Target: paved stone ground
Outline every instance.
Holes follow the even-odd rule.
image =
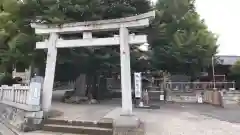
[[[191,104],[175,104],[162,104],[160,110],[148,110],[134,109],[134,113],[143,120],[145,121],[146,131],[146,135],[240,135],[240,108],[230,109],[226,109],[215,107],[209,105]],[[66,103],[63,110],[68,110],[66,116],[72,114],[69,112],[73,112],[73,114],[80,114],[87,111],[78,111],[81,110],[87,109],[93,110],[90,112],[96,112],[100,110],[94,110],[94,108],[98,109],[102,108],[100,113],[94,113],[94,120],[103,117],[113,117],[121,113],[120,102],[116,100],[117,101],[109,103],[110,102],[103,102],[99,105],[74,105],[75,107],[68,106],[70,109],[66,109]],[[36,132],[32,133],[28,133],[22,134],[19,135],[66,135],[68,134],[55,133],[55,134]],[[0,131],[4,135],[13,135],[11,134],[4,134],[9,132],[4,130],[0,124]],[[57,109],[62,105],[59,103],[60,106],[56,106]],[[86,114],[84,117],[90,118]],[[104,113],[108,113],[105,116]],[[89,115],[89,116],[93,116],[93,115]],[[57,102],[54,103],[57,104]]]

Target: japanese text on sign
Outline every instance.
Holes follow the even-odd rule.
[[[135,85],[135,97],[137,98],[141,98],[142,96],[142,82],[141,73],[134,73]]]

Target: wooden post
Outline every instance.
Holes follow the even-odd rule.
[[[55,70],[57,54],[56,42],[59,37],[58,34],[54,33],[50,33],[50,36],[47,45],[48,49],[47,56],[46,67],[45,71],[45,75],[43,87],[42,98],[42,108],[44,112],[49,112],[49,111],[51,107],[52,98],[53,86],[54,82]]]

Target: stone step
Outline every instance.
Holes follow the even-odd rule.
[[[111,129],[105,128],[89,127],[80,126],[64,125],[59,125],[49,124],[45,124],[43,127],[43,131],[57,132],[62,133],[80,134],[95,135],[111,135],[113,134],[113,130]]]
[[[63,120],[57,119],[49,119],[45,121],[44,124],[49,124],[60,125],[75,126],[93,127],[102,128],[107,128],[112,129],[113,127],[113,121],[109,119],[103,119],[98,122],[90,121],[80,121],[82,120],[76,121]]]
[[[61,132],[61,134],[54,132],[40,131],[35,131],[33,132],[27,132],[23,134],[26,135],[88,135],[86,134],[78,134],[64,133],[62,134]],[[22,133],[21,135],[23,135]]]
[[[170,94],[168,95],[175,96],[196,96],[196,93],[192,92],[173,92]]]

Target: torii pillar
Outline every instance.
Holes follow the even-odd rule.
[[[132,114],[132,94],[131,79],[131,75],[130,58],[130,48],[128,43],[129,39],[129,32],[127,28],[125,27],[120,27],[120,51],[121,69],[121,81],[122,99],[122,108],[123,114],[130,115]]]

